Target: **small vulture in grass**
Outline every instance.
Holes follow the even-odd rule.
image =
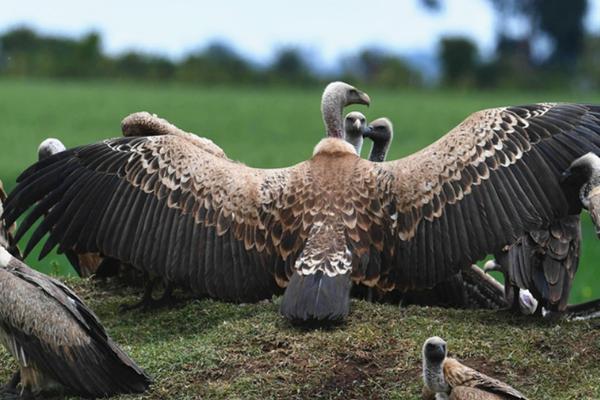
[[[505,383],[490,377],[464,365],[455,359],[447,357],[447,349],[446,342],[438,337],[431,337],[425,341],[422,351],[423,373],[424,388],[423,393],[423,399],[430,400],[527,400],[525,396]]]
[[[567,188],[577,192],[582,206],[587,209],[595,225],[597,234],[600,239],[600,157],[593,153],[588,153],[574,161],[563,174],[563,185]]]
[[[248,302],[271,296],[278,286],[285,288],[280,312],[293,321],[345,319],[349,311],[349,293],[353,281],[386,290],[407,290],[433,287],[487,255],[497,253],[527,232],[547,228],[551,222],[569,215],[570,193],[562,192],[559,178],[573,160],[588,152],[600,153],[600,106],[569,104],[539,104],[491,109],[475,113],[430,146],[405,158],[381,163],[360,159],[354,148],[343,140],[343,106],[354,103],[369,103],[367,95],[339,81],[328,86],[323,95],[322,110],[328,136],[316,146],[311,159],[285,169],[255,169],[215,154],[192,136],[166,135],[112,139],[63,151],[26,169],[7,201],[4,217],[9,225],[31,208],[15,237],[19,237],[50,210],[32,236],[27,251],[49,231],[41,256],[55,248],[100,253],[217,299]]]

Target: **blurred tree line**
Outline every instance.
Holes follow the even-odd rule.
[[[290,47],[278,49],[272,62],[265,66],[257,64],[243,57],[223,42],[214,42],[202,49],[188,54],[178,62],[165,57],[133,51],[111,57],[102,51],[102,41],[99,33],[90,33],[79,39],[41,35],[24,26],[7,31],[0,36],[0,77],[20,77],[86,79],[121,79],[147,81],[171,81],[207,84],[290,85],[302,86],[322,83],[330,78],[321,73],[317,73],[301,49]],[[343,72],[346,80],[369,84],[396,87],[421,84],[421,76],[402,59],[378,50],[364,50],[355,55],[347,57]]]
[[[439,44],[439,58],[442,71],[442,85],[455,86],[486,88],[537,88],[556,89],[568,87],[576,87],[580,89],[594,90],[600,87],[600,37],[585,32],[584,20],[588,10],[588,0],[484,0],[491,3],[496,13],[496,43],[491,56],[482,57],[475,42],[465,37],[445,37]],[[444,0],[420,0],[424,6],[435,12],[444,6]]]
[[[7,31],[0,35],[0,77],[20,77],[86,79],[117,79],[227,85],[316,85],[332,79],[343,79],[357,84],[390,88],[432,86],[432,76],[421,72],[423,67],[397,55],[379,49],[367,48],[341,58],[339,71],[334,74],[319,72],[301,49],[292,47],[280,48],[268,65],[259,65],[244,57],[225,43],[215,42],[176,61],[162,56],[133,51],[114,56],[103,53],[101,35],[92,32],[80,38],[41,35],[24,26]],[[600,38],[586,34],[584,21],[588,8],[588,0],[483,0],[492,4],[496,17],[496,44],[491,55],[482,56],[474,41],[465,37],[445,37],[439,42],[437,58],[440,73],[436,83],[449,87],[496,88],[562,88],[572,86],[593,90],[600,87]],[[445,0],[419,0],[422,5],[434,13],[445,6]],[[510,27],[520,26],[516,33]]]

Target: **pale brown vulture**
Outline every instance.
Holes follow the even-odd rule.
[[[68,150],[31,166],[20,176],[18,185],[8,198],[4,216],[9,224],[33,206],[17,237],[46,212],[52,209],[34,233],[27,250],[47,233],[51,234],[40,255],[44,256],[56,246],[81,252],[99,252],[216,298],[234,301],[250,301],[271,296],[277,285],[286,287],[280,311],[291,320],[341,320],[348,314],[351,280],[389,291],[432,287],[485,256],[499,251],[526,233],[549,226],[550,222],[569,214],[569,194],[560,190],[560,174],[578,157],[590,151],[600,153],[600,106],[571,104],[538,104],[478,111],[429,147],[402,159],[377,164],[360,158],[353,147],[343,141],[342,106],[354,102],[367,102],[366,95],[347,85],[335,82],[324,93],[323,110],[328,138],[321,140],[310,159],[289,168],[263,170],[249,167],[212,153],[188,137],[173,135],[117,138]]]
[[[113,342],[96,316],[70,289],[60,282],[30,268],[13,256],[4,248],[0,246],[0,341],[17,361],[19,370],[4,390],[8,392],[37,395],[57,392],[86,397],[105,397],[122,393],[140,393],[146,390],[151,382],[151,378]]]
[[[367,129],[367,124],[366,117],[361,113],[357,111],[349,112],[344,119],[344,137],[346,141],[354,147],[357,154],[360,155],[361,153],[363,142],[363,137],[366,133]]]
[[[456,400],[527,400],[523,394],[505,383],[488,376],[462,364],[454,358],[447,357],[447,346],[445,341],[439,337],[435,336],[427,339],[422,347],[423,380],[424,384],[423,399],[441,400],[445,399]]]

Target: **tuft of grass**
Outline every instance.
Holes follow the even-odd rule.
[[[67,284],[74,288],[96,312],[111,335],[156,380],[150,391],[143,395],[115,397],[122,400],[145,399],[297,399],[322,398],[419,399],[421,387],[421,345],[428,336],[439,335],[448,341],[450,353],[472,367],[511,384],[533,399],[565,399],[600,398],[600,329],[591,322],[548,321],[501,312],[456,310],[413,306],[407,308],[353,301],[351,314],[346,324],[326,329],[303,329],[292,326],[278,315],[279,298],[257,304],[237,305],[208,300],[187,300],[174,308],[145,312],[119,313],[119,304],[133,302],[140,293],[113,283],[100,283],[87,280],[67,279]],[[0,379],[7,380],[16,366],[6,351],[0,351]]]

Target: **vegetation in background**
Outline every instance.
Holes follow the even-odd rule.
[[[401,88],[431,86],[435,83],[450,87],[509,88],[556,88],[573,87],[590,90],[600,87],[600,62],[597,56],[598,38],[585,33],[584,19],[589,8],[587,0],[480,0],[490,2],[496,14],[496,47],[491,55],[482,56],[472,38],[449,36],[441,39],[438,47],[437,62],[441,75],[438,79],[429,72],[422,74],[423,65],[407,57],[374,47],[359,49],[355,53],[341,57],[335,72],[324,72],[315,65],[302,49],[292,46],[280,48],[270,63],[261,65],[244,57],[228,44],[221,42],[209,43],[206,47],[193,51],[176,61],[163,56],[132,51],[112,56],[102,51],[102,39],[98,33],[92,32],[80,38],[74,38],[39,34],[26,27],[12,28],[0,35],[0,77],[29,77],[63,79],[99,79],[193,83],[202,85],[287,86],[319,86],[324,82],[340,78],[357,84],[389,88]],[[420,0],[421,5],[438,12],[446,3],[441,0]],[[507,28],[516,25],[525,27],[516,33]]]

